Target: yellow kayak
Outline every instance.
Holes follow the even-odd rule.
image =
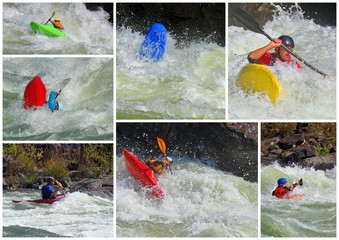
[[[267,95],[270,99],[272,103],[275,103],[281,94],[281,87],[277,79],[274,75],[266,66],[257,64],[249,64],[242,69],[239,73],[236,81],[236,85],[245,91],[246,93],[257,92]]]

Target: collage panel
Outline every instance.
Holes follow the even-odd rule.
[[[5,58],[3,60],[3,140],[98,140],[113,141],[113,58],[64,58],[60,57],[46,58]]]
[[[337,115],[336,102],[336,62],[337,51],[336,44],[337,40],[336,33],[336,3],[228,3],[228,116],[230,120],[240,119],[245,120],[269,120],[273,119],[284,120],[304,119],[309,120],[335,120]]]
[[[261,237],[304,237],[332,238],[336,237],[337,231],[336,218],[337,207],[336,158],[336,123],[319,123],[296,122],[292,123],[261,123]]]
[[[117,123],[116,148],[116,237],[244,237],[258,237],[258,123],[161,123]]]
[[[113,220],[114,216],[113,193],[113,160],[114,156],[113,144],[39,144],[3,143],[3,155],[3,237],[17,238],[22,237],[40,238],[45,237],[63,238],[68,237],[113,237]]]
[[[84,54],[113,55],[113,2],[111,3],[3,3],[3,54],[9,54]]]
[[[116,34],[117,68],[116,82],[117,86],[117,119],[225,119],[225,3],[117,3],[117,30]]]

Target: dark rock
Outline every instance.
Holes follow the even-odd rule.
[[[93,11],[97,11],[101,8],[107,12],[108,13],[109,13],[110,18],[108,20],[112,25],[113,23],[113,3],[85,3],[86,8],[89,10]]]
[[[97,196],[108,199],[113,200],[113,176],[109,176],[102,179],[88,179],[90,178],[83,179],[75,183],[71,186],[70,192],[81,192],[86,193],[92,196]]]
[[[327,154],[329,155],[315,157],[303,159],[303,160],[298,162],[298,166],[299,165],[303,167],[313,168],[316,170],[326,170],[334,168],[336,165],[336,154]]]
[[[278,145],[281,149],[286,150],[301,144],[305,142],[305,139],[304,134],[295,134],[282,139],[278,142]]]

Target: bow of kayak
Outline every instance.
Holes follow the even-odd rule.
[[[133,177],[139,181],[143,186],[150,189],[150,194],[154,197],[159,199],[164,198],[165,194],[163,190],[159,185],[157,181],[156,176],[153,170],[148,166],[140,160],[133,154],[125,149],[124,148],[123,153],[123,154],[125,161],[126,166],[129,171]]]
[[[272,103],[275,103],[281,94],[281,87],[278,80],[275,76],[266,66],[257,64],[249,64],[240,71],[236,80],[236,86],[240,87],[244,91],[247,93],[256,92],[263,94],[268,96]]]
[[[31,28],[34,33],[45,35],[51,37],[66,37],[67,35],[63,32],[55,28],[53,25],[49,24],[41,24],[37,22],[31,22],[30,25]]]

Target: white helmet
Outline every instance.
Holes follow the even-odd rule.
[[[172,158],[168,157],[165,158],[170,162],[173,162]]]

